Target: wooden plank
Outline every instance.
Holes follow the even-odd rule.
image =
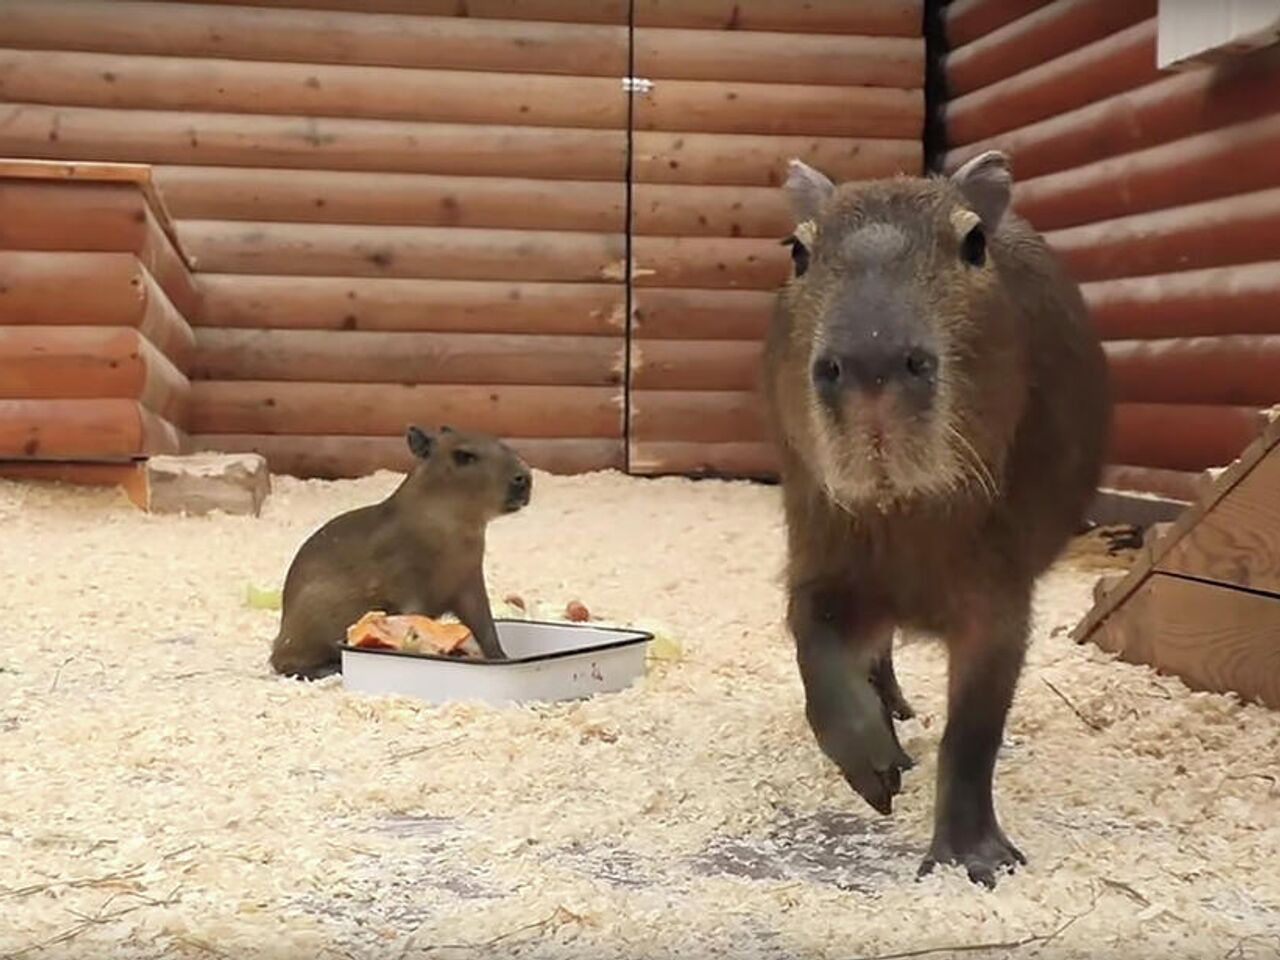
[[[954,146],[975,142],[1073,109],[1083,104],[1095,102],[1158,79],[1161,75],[1155,65],[1156,21],[1153,17],[948,102],[944,112],[948,143]]]
[[[122,399],[0,399],[0,458],[21,459],[125,460],[147,453],[141,418],[141,407],[136,400]]]
[[[174,214],[181,219],[335,223],[622,232],[625,228],[626,191],[623,183],[340,171],[186,166],[156,167],[155,178]]]
[[[920,0],[858,0],[857,4],[842,0],[808,0],[800,4],[789,0],[637,0],[634,4],[634,21],[639,27],[676,27],[712,30],[762,30],[795,32],[914,37],[920,34],[923,13]]]
[[[135,252],[141,249],[145,236],[146,205],[142,194],[131,183],[70,182],[0,178],[0,249]]]
[[[1105,621],[1095,636],[1098,645],[1131,663],[1154,666],[1161,673],[1178,676],[1193,689],[1238,694],[1242,699],[1280,708],[1280,599],[1157,573],[1140,586],[1124,606]]]
[[[1156,468],[1121,465],[1109,465],[1104,468],[1100,488],[1120,491],[1138,491],[1167,499],[1189,503],[1197,499],[1197,487],[1199,474],[1187,471],[1163,470]]]
[[[424,227],[292,224],[234,221],[183,221],[181,238],[197,270],[221,273],[358,277],[391,277],[475,280],[578,281],[621,280],[625,274],[626,238],[620,234],[603,234]]]
[[[541,20],[625,25],[628,21],[628,5],[626,0],[466,0],[465,16],[482,19]],[[458,0],[197,0],[202,3],[275,8],[306,8],[315,10],[356,11],[363,13],[403,13],[421,16],[450,17],[459,15]]]
[[[369,278],[266,276],[204,274],[199,276],[204,308],[203,323],[211,327],[488,333],[505,334],[617,335],[626,326],[625,287],[616,283],[547,283]]]
[[[198,381],[192,384],[191,432],[216,433],[400,435],[410,422],[435,422],[497,435],[534,438],[544,437],[620,438],[622,399],[619,388],[606,387],[421,385]]]
[[[0,8],[0,33],[8,46],[44,50],[89,50],[108,53],[304,63],[321,63],[617,77],[625,74],[627,62],[625,15],[618,27],[586,23],[541,23],[524,20],[505,21],[468,16],[419,16],[370,13],[363,4],[356,12],[257,9],[243,5],[229,8],[193,3],[144,3],[116,0],[107,5],[98,0],[7,0]]]
[[[1280,603],[1280,449],[1273,448],[1235,487],[1230,496],[1219,501],[1165,554],[1157,565],[1158,570],[1275,594]]]
[[[1081,282],[1200,269],[1269,260],[1280,256],[1280,188],[1268,190],[1049,232],[1044,237],[1061,256],[1074,276]]]
[[[1048,4],[1052,0],[953,0],[946,6],[946,31],[949,47],[954,50],[978,39],[1021,17],[1025,16]]]
[[[630,436],[634,442],[651,441],[684,441],[697,443],[762,442],[766,441],[762,397],[757,393],[745,391],[684,391],[634,390],[630,405]]]
[[[1235,266],[1087,283],[1082,288],[1095,327],[1104,339],[1150,339],[1186,336],[1215,336],[1280,333],[1280,260]]]
[[[1232,462],[1259,434],[1260,415],[1257,408],[1213,405],[1119,403],[1114,406],[1111,443],[1108,462],[1175,470],[1192,471],[1221,466]]]
[[[1273,114],[1161,145],[1015,183],[1014,204],[1016,210],[1043,231],[1067,227],[1199,202],[1280,185],[1273,158],[1280,152],[1280,114]]]
[[[182,369],[188,360],[195,340],[189,325],[133,254],[104,252],[0,251],[0,325],[24,325],[132,327]]]
[[[634,290],[634,310],[633,329],[638,337],[650,339],[739,340],[760,340],[765,337],[777,299],[774,291],[758,290],[726,290],[666,289],[654,287],[641,287]]]
[[[632,238],[632,254],[636,284],[644,286],[710,288],[738,288],[776,291],[791,275],[791,262],[788,250],[775,239],[750,238],[676,237],[637,236]]]
[[[1123,402],[1214,404],[1265,407],[1280,401],[1280,334],[1269,335],[1192,337],[1174,339],[1113,341],[1105,344],[1114,399]]]
[[[310,330],[266,330],[202,328],[199,334],[199,351],[192,369],[192,378],[210,380],[273,380],[324,382],[606,386],[621,383],[624,347],[622,337],[544,336],[465,333],[431,333]]]
[[[641,27],[635,31],[634,74],[656,80],[757,81],[765,77],[772,83],[843,86],[880,86],[914,90],[924,86],[924,45],[922,37],[862,36],[844,33],[831,35],[756,31],[716,31]]]
[[[888,138],[918,138],[924,119],[923,91],[919,88],[843,87],[714,80],[660,80],[642,97],[636,98],[632,109],[636,130],[793,136]]]
[[[402,436],[307,436],[218,434],[193,437],[194,448],[230,452],[256,452],[265,456],[272,472],[305,477],[334,478],[360,477],[383,469],[405,471],[413,464]],[[621,439],[505,438],[532,468],[556,474],[578,474],[602,470],[621,470],[625,461]]]
[[[13,178],[60,181],[85,181],[134,184],[141,187],[151,182],[151,168],[145,164],[117,163],[69,162],[28,159],[0,158],[0,178]],[[3,22],[4,8],[0,8],[0,22]]]
[[[382,120],[138,111],[0,103],[0,154],[164,163],[433,173],[437,174],[562,179],[619,180],[625,175],[626,130],[564,129],[400,122]]]
[[[632,220],[634,232],[644,235],[673,236],[763,237],[779,240],[791,232],[793,221],[783,191],[774,187],[657,184],[637,183],[632,188]]]
[[[367,66],[128,56],[82,52],[0,50],[0,98],[26,103],[114,109],[357,118],[429,122],[625,130],[628,97],[615,77],[573,77],[452,70],[426,70]]]
[[[1179,74],[1071,111],[947,152],[944,165],[949,171],[987,149],[998,148],[1009,154],[1018,179],[1022,181],[1148,148],[1212,130],[1222,129],[1275,114],[1280,105],[1280,47],[1245,57],[1216,69]]]
[[[636,339],[631,348],[631,386],[635,389],[670,390],[707,390],[752,391],[759,387],[763,345],[760,341],[711,340],[664,340]]]
[[[839,181],[889,176],[899,173],[919,173],[924,163],[920,139],[865,139],[656,132],[638,131],[634,136],[634,174],[637,182],[739,185],[744,186],[782,186],[790,158],[799,158]]]
[[[778,468],[776,452],[770,444],[753,442],[694,443],[682,442],[643,441],[630,444],[630,473],[645,475],[681,475],[737,478],[772,479],[776,477]]]
[[[1156,0],[1131,0],[1123,4],[1110,0],[1058,0],[1009,23],[955,50],[946,59],[947,88],[952,96],[961,96],[1083,47],[1156,14]]]
[[[138,508],[147,509],[148,497],[145,465],[140,461],[109,463],[86,461],[56,461],[0,460],[0,477],[10,480],[48,482],[89,486],[119,486]]]

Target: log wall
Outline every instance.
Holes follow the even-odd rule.
[[[7,161],[0,164],[0,389],[0,461],[125,461],[150,454],[179,452],[184,446],[191,390],[185,371],[195,352],[195,337],[179,303],[194,311],[198,298],[171,237],[165,213],[150,189],[146,168],[88,167]]]
[[[1198,472],[1231,462],[1259,431],[1258,409],[1280,402],[1280,133],[1280,48],[1275,47],[1179,72],[1160,72],[1156,56],[1157,0],[952,1],[945,12],[947,38],[945,128],[948,148],[942,165],[949,170],[986,148],[1001,147],[1013,157],[1016,210],[1046,234],[1081,284],[1110,359],[1117,403],[1107,485],[1189,501],[1194,499]]]

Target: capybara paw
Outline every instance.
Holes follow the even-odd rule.
[[[867,682],[869,697],[851,696],[847,711],[819,732],[818,737],[824,751],[837,765],[848,784],[877,811],[886,815],[892,813],[892,798],[900,792],[903,772],[914,767],[914,761],[900,746],[890,720],[875,693]]]
[[[960,866],[965,869],[970,880],[989,889],[994,888],[998,875],[1012,873],[1017,866],[1026,865],[1027,859],[1017,847],[1013,845],[997,826],[993,826],[990,830],[962,849],[948,841],[935,837],[929,852],[920,866],[919,876],[926,876],[939,864]]]

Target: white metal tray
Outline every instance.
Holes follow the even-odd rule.
[[[480,701],[497,705],[517,703],[579,699],[624,689],[644,674],[646,646],[654,637],[646,631],[589,625],[503,619],[494,622],[501,644],[509,659],[502,661],[486,661],[341,646],[344,687],[363,693],[410,695],[432,703],[455,701]]]

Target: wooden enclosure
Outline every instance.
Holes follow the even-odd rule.
[[[778,241],[788,229],[777,188],[789,157],[800,156],[844,178],[920,171],[924,57],[920,0],[780,4],[773,0],[575,0],[152,2],[145,0],[0,0],[0,156],[148,163],[195,275],[202,303],[188,314],[196,332],[185,421],[194,447],[262,451],[277,471],[337,477],[408,462],[400,435],[407,422],[443,423],[502,434],[540,468],[569,472],[614,467],[647,473],[717,470],[737,475],[770,470],[754,386],[760,334],[789,261]]]
[[[1157,0],[955,0],[946,9],[945,169],[950,170],[983,149],[998,147],[1011,154],[1015,176],[1015,209],[1043,231],[1081,283],[1109,357],[1117,404],[1106,486],[1191,502],[1201,470],[1228,464],[1257,436],[1264,422],[1257,412],[1280,400],[1280,46],[1170,73],[1157,68]]]

